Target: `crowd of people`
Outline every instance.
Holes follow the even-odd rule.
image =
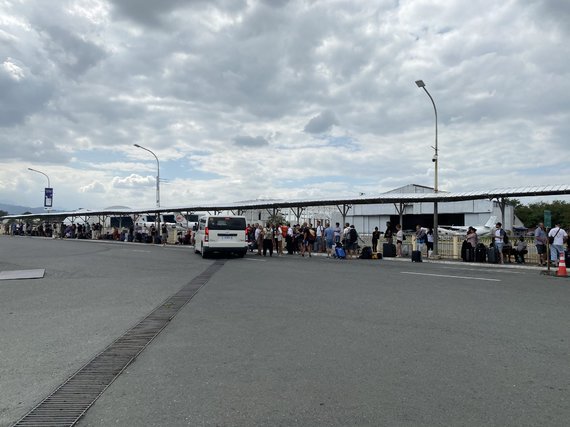
[[[357,256],[360,248],[358,243],[359,235],[354,226],[348,223],[342,228],[338,222],[334,225],[327,223],[323,224],[318,219],[315,225],[307,223],[291,225],[280,223],[275,225],[269,222],[264,225],[259,223],[247,225],[246,233],[249,247],[251,252],[256,251],[257,255],[272,256],[274,252],[278,255],[291,255],[298,254],[304,257],[311,257],[313,253],[326,253],[326,257],[336,257],[336,247],[342,247],[346,252],[347,258],[352,258]]]
[[[558,266],[561,254],[565,256],[567,252],[564,246],[568,244],[568,235],[559,222],[556,223],[554,227],[547,231],[543,223],[539,223],[534,231],[534,241],[539,259],[539,266],[546,266],[548,262],[547,257],[548,251],[550,251],[550,264],[556,267]],[[502,264],[511,262],[512,257],[516,263],[525,264],[525,257],[528,253],[528,244],[523,235],[511,242],[509,236],[503,228],[501,222],[497,222],[494,229],[491,232],[491,240],[490,247],[497,256],[497,262]],[[477,249],[481,244],[475,228],[469,227],[465,239],[468,250],[462,253],[462,258],[467,261],[475,261],[476,256],[471,254],[475,254]]]

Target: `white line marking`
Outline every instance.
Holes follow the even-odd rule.
[[[245,258],[246,260],[251,261],[265,262],[267,261],[263,259],[251,258]]]
[[[501,272],[499,273],[516,274],[525,274],[528,272],[518,271],[513,271],[513,269],[495,269],[491,270],[486,270],[487,272],[492,273]],[[442,269],[454,270],[471,271],[475,271],[482,272],[482,269],[474,268],[449,267],[442,267]]]
[[[423,273],[415,272],[400,272],[403,274],[419,275],[424,276],[443,277],[448,278],[469,279],[475,280],[490,281],[500,282],[501,280],[500,279],[484,278],[477,277],[463,276],[446,275],[436,274]]]

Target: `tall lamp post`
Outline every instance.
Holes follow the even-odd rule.
[[[50,183],[50,179],[48,175],[41,171],[31,168],[28,167],[28,170],[44,175],[47,179],[48,183],[44,193],[44,206],[47,210],[49,213],[53,203],[53,190],[51,187]]]
[[[438,126],[437,109],[434,101],[431,95],[426,88],[423,80],[414,81],[418,87],[423,89],[426,93],[431,101],[434,109],[435,115],[435,146],[431,146],[435,151],[434,155],[432,159],[435,165],[435,175],[434,192],[438,194]],[[433,254],[437,257],[438,255],[438,204],[437,199],[434,203],[434,228],[433,232],[434,242]]]
[[[156,187],[156,206],[160,208],[160,169],[159,162],[158,158],[154,152],[138,144],[133,144],[135,147],[140,148],[151,153],[155,158],[157,163],[157,168]]]

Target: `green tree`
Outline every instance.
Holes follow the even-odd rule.
[[[521,220],[526,227],[532,227],[543,221],[544,217],[544,210],[551,210],[553,223],[560,221],[567,228],[570,224],[570,203],[560,200],[556,200],[550,203],[543,202],[531,203],[528,205],[515,205],[515,213]]]
[[[8,214],[8,212],[3,210],[0,210],[0,217],[7,216]]]

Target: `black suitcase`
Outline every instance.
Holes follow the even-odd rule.
[[[466,246],[465,255],[465,262],[475,262],[475,248],[472,247],[469,243],[467,248]]]
[[[422,262],[422,255],[421,251],[414,250],[411,254],[411,258],[412,262]]]
[[[395,257],[396,255],[396,246],[393,244],[387,243],[383,243],[383,257]]]
[[[498,252],[495,247],[490,247],[489,249],[488,247],[487,255],[488,263],[493,263],[491,264],[498,263],[498,257],[499,259]]]
[[[476,248],[475,251],[475,258],[476,262],[486,262],[487,258],[487,249],[485,245],[481,243],[479,243]]]

